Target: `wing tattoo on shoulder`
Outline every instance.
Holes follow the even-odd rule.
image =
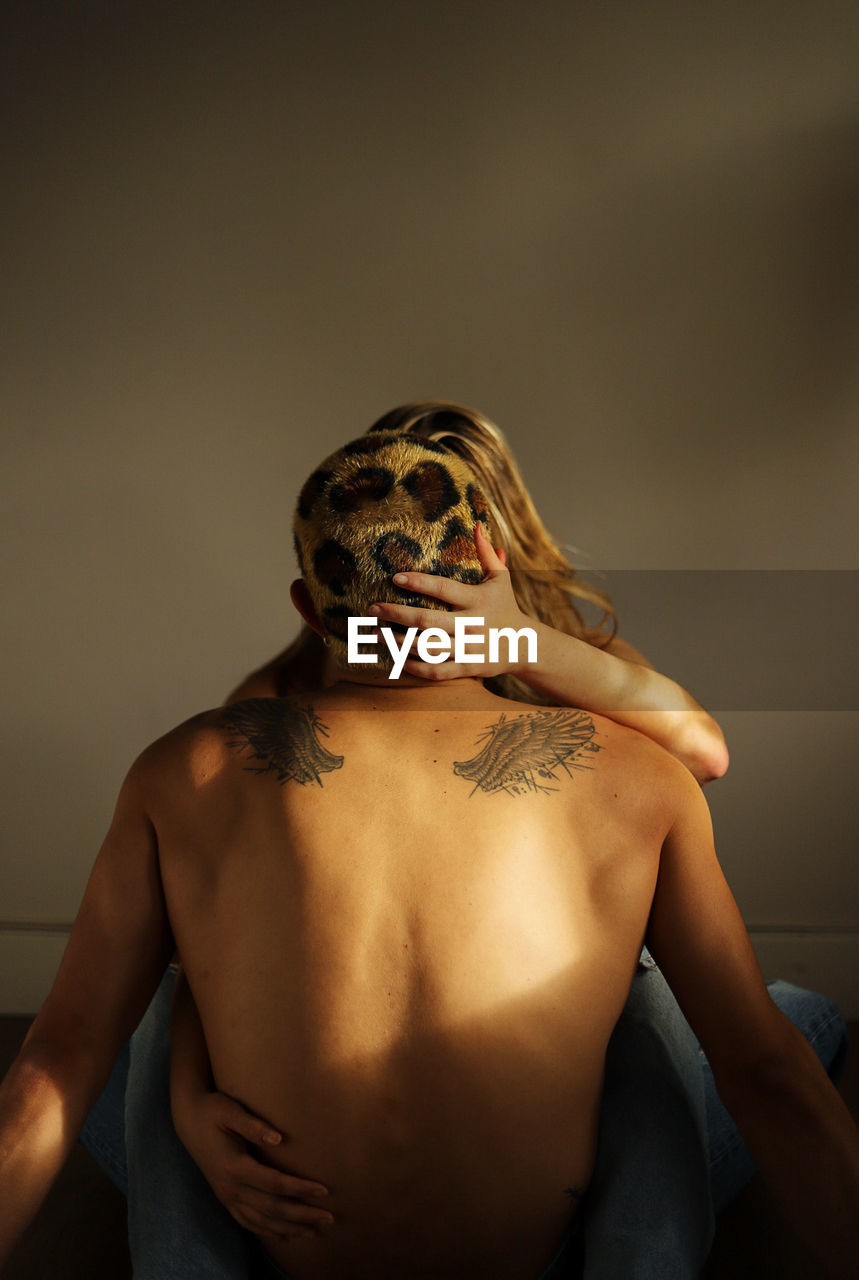
[[[247,771],[263,774],[274,773],[280,785],[293,781],[303,785],[314,782],[322,787],[322,774],[342,768],[345,757],[331,754],[320,740],[320,735],[328,737],[328,730],[310,704],[303,707],[288,699],[256,698],[231,705],[221,710],[219,724],[228,734],[228,745],[239,754],[245,753],[258,764],[246,765]]]
[[[546,793],[559,789],[549,784],[558,780],[560,769],[570,778],[571,770],[593,768],[584,760],[603,749],[593,740],[596,732],[592,719],[585,711],[564,709],[539,711],[508,720],[505,713],[476,740],[485,744],[478,754],[468,760],[454,762],[454,773],[474,783],[472,794],[479,789],[489,795],[504,790],[509,794]]]

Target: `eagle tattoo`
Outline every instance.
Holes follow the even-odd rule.
[[[315,783],[322,787],[322,774],[341,768],[345,759],[328,751],[320,740],[320,735],[328,737],[328,730],[310,705],[303,707],[289,700],[258,698],[228,706],[221,712],[220,724],[229,734],[228,745],[238,753],[247,753],[256,764],[246,766],[247,771],[263,774],[274,773],[280,786],[292,781],[302,784]]]
[[[546,793],[559,789],[549,783],[557,781],[561,768],[569,778],[572,769],[593,768],[583,760],[603,749],[593,741],[596,730],[590,715],[580,710],[546,710],[508,720],[505,713],[476,740],[485,744],[478,754],[468,760],[454,762],[454,773],[474,783],[472,795],[479,789],[488,794],[504,791],[509,794]]]

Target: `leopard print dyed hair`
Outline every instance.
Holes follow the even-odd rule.
[[[468,465],[443,445],[404,434],[371,433],[361,436],[325,459],[302,486],[292,524],[299,566],[338,662],[347,666],[347,617],[365,615],[373,601],[387,600],[440,609],[449,607],[434,599],[414,594],[392,582],[393,573],[413,569],[477,584],[484,576],[473,537],[475,521],[481,520],[491,540],[493,535],[487,503]],[[380,645],[379,668],[391,665],[386,648]]]

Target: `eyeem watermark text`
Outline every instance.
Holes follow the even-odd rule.
[[[517,662],[519,641],[524,637],[527,642],[527,662],[537,662],[537,636],[534,628],[488,627],[488,653],[474,652],[472,646],[483,645],[484,619],[480,617],[465,617],[457,614],[454,619],[453,660],[459,664],[497,662],[499,658],[499,642],[502,637],[507,641],[509,661]],[[380,632],[394,662],[388,679],[398,679],[416,636],[417,653],[421,660],[433,664],[441,663],[451,656],[451,637],[443,628],[433,627],[422,630],[409,626],[398,645],[396,636],[390,627],[382,625]],[[347,621],[347,661],[351,664],[367,664],[376,662],[377,652],[364,652],[362,645],[372,644],[376,649],[378,620],[374,617],[349,617]],[[481,628],[476,633],[469,628]]]

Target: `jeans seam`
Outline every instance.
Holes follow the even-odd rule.
[[[818,1023],[815,1027],[813,1032],[808,1035],[808,1039],[810,1044],[814,1045],[828,1029],[837,1023],[844,1022],[840,1012],[834,1010],[826,1020]]]

